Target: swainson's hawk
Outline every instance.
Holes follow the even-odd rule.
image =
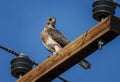
[[[71,43],[70,42],[61,32],[57,30],[55,26],[56,20],[54,17],[49,17],[47,20],[47,21],[46,25],[41,33],[41,35],[42,41],[44,45],[49,51],[53,53],[53,54],[57,52],[67,45],[67,44]],[[84,69],[87,69],[91,67],[91,64],[87,61],[84,59],[82,60],[78,63],[78,64],[82,66]]]

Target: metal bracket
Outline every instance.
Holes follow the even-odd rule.
[[[98,46],[99,48],[97,49],[102,50],[102,48],[105,42],[103,39],[99,39],[101,40],[98,40]]]

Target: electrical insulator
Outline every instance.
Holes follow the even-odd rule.
[[[115,0],[98,0],[92,3],[94,4],[92,5],[93,7],[93,11],[92,9],[93,14],[93,18],[98,21],[100,21],[105,18],[109,16],[110,15],[114,15],[116,7],[117,6],[115,2],[113,1]]]
[[[28,56],[23,55],[19,55],[18,57],[13,59],[11,62],[11,73],[14,77],[19,78],[21,77],[32,69],[33,63],[29,58]]]
[[[14,77],[19,78],[21,77],[32,69],[33,64],[37,66],[40,65],[34,61],[31,60],[31,58],[30,60],[28,56],[23,53],[19,53],[15,51],[5,47],[1,45],[0,44],[0,48],[10,53],[15,55],[17,58],[15,58],[12,60],[11,61],[11,73]],[[64,82],[69,82],[67,80],[62,77],[58,76],[58,78]]]

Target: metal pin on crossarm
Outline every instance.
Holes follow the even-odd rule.
[[[102,50],[102,48],[105,43],[105,41],[101,39],[99,40],[98,41],[98,49],[101,50]]]
[[[105,20],[104,19],[110,15],[114,15],[115,14],[115,10],[117,6],[120,7],[120,3],[119,3],[115,0],[95,0],[97,1],[93,2],[93,6],[92,4],[93,8],[93,11],[92,9],[93,14],[93,18],[98,21],[100,22]],[[101,39],[99,39],[98,42],[98,49],[101,50],[102,50],[102,48],[105,42],[105,40]]]

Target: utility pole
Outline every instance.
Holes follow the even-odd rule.
[[[115,14],[115,10],[117,6],[120,7],[120,4],[114,0],[97,0],[92,4],[93,8],[92,13],[93,11],[93,18],[98,21],[99,21],[99,23],[83,34],[76,39],[65,47],[60,51],[57,53],[53,55],[37,66],[37,67],[30,71],[22,77],[16,81],[19,82],[49,82],[51,81],[58,76],[70,68],[74,65],[76,64],[81,60],[90,55],[94,52],[99,49],[101,50],[103,46],[117,37],[120,33],[120,18],[113,16]]]
[[[19,82],[49,82],[51,81],[58,76],[70,68],[74,65],[78,63],[79,61],[88,56],[92,53],[99,49],[99,43],[98,41],[102,39],[102,40],[106,41],[101,45],[103,46],[109,42],[117,37],[120,33],[120,19],[114,16],[110,16],[108,17],[93,27],[91,29],[80,36],[72,42],[69,44],[67,46],[57,53],[53,55],[47,59],[42,63],[37,66],[37,67],[30,71],[22,77],[16,81]]]

